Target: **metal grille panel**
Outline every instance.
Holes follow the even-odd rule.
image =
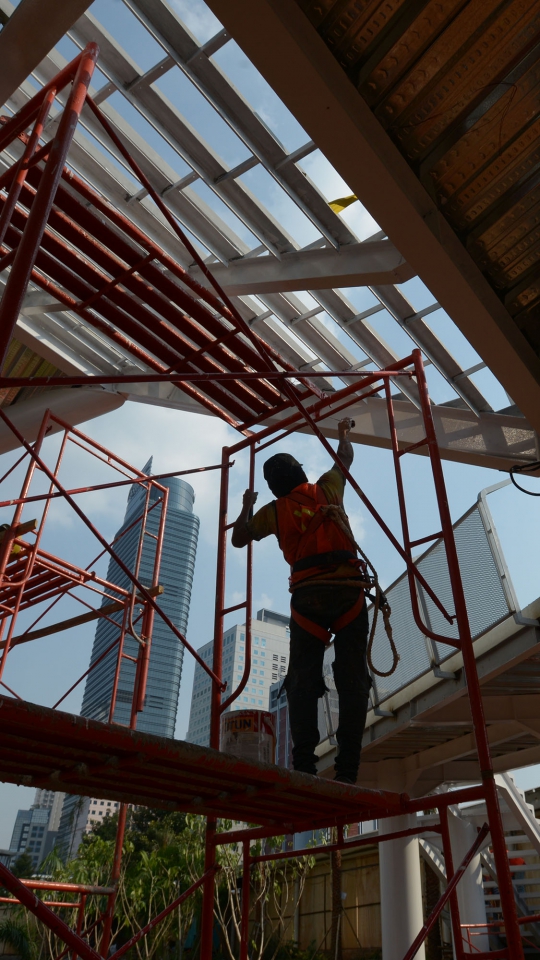
[[[511,614],[513,610],[506,598],[501,578],[479,510],[476,504],[453,526],[473,639],[477,638]],[[407,576],[405,572],[385,591],[392,609],[392,627],[400,658],[396,671],[388,678],[375,677],[371,699],[373,707],[441,663],[453,654],[454,648],[442,643],[433,643],[426,638],[414,622]],[[443,542],[439,539],[417,561],[418,568],[450,614],[454,613],[450,581]],[[332,671],[334,650],[331,644],[325,654],[324,673],[328,693],[320,704],[319,729],[330,735],[336,730],[338,719],[338,703]],[[457,628],[449,624],[435,605],[419,588],[420,606],[427,626],[435,632],[457,640]],[[390,669],[392,657],[381,616],[377,624],[373,649],[373,662],[377,668],[384,671]]]

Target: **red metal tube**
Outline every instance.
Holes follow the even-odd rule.
[[[114,719],[114,715],[116,704],[119,681],[123,656],[126,628],[127,615],[128,613],[126,605],[123,611],[122,622],[118,644],[117,657],[110,702],[108,722],[112,723]]]
[[[404,960],[413,960],[422,944],[425,940],[428,934],[438,919],[443,908],[455,890],[465,871],[489,832],[489,827],[486,824],[479,832],[477,838],[452,877],[449,881],[445,890],[438,901],[432,912],[403,959]],[[461,933],[458,940],[461,944]],[[517,953],[516,957],[521,956]]]
[[[77,909],[81,907],[81,903],[77,902],[55,901],[43,900],[42,903],[48,907],[63,908]],[[0,903],[9,903],[21,905],[21,903],[18,899],[5,897],[0,897]]]
[[[216,820],[212,818],[207,819],[205,850],[205,872],[203,878],[203,894],[201,918],[200,960],[212,960],[213,946],[215,874],[218,868],[216,861],[216,852],[214,838],[216,831]]]
[[[29,170],[39,163],[47,157],[53,141],[50,141],[34,153],[28,161],[27,164]],[[17,173],[17,164],[13,163],[0,177],[0,189],[9,189]]]
[[[135,308],[143,309],[142,304],[148,305],[203,348],[216,346],[216,341],[225,333],[230,333],[219,316],[213,315],[209,310],[150,262],[141,261],[140,252],[116,234],[94,214],[59,186],[49,225],[69,242],[70,258],[81,257],[73,248],[80,250],[93,264],[97,264],[105,273],[98,271],[86,261],[86,270],[80,275],[92,284],[92,289],[79,305],[81,309],[85,308],[106,290],[111,289],[110,299],[120,306],[126,303],[127,290],[136,295]],[[261,365],[258,353],[238,337],[232,348],[217,350],[217,359],[228,369],[237,370],[240,375],[246,367]],[[271,406],[281,399],[278,392],[267,385],[261,388],[261,395]],[[123,283],[124,291],[113,290],[116,280],[110,281],[109,274],[125,275]],[[56,247],[63,242],[46,234],[49,252],[54,254]],[[148,257],[159,259],[160,248],[154,246]],[[35,171],[29,179],[32,183],[39,184],[39,172]],[[191,344],[185,344],[184,355],[194,352]],[[31,195],[26,200],[27,207],[31,205]],[[139,276],[132,274],[137,264]],[[92,274],[100,279],[92,282]],[[205,361],[209,370],[213,363]],[[232,356],[231,350],[238,356],[238,360]],[[85,229],[78,225],[82,219]],[[126,261],[130,266],[126,273]],[[127,230],[130,223],[125,220]],[[198,322],[193,324],[192,317]]]
[[[0,546],[0,583],[4,581],[6,568],[12,545],[14,530],[20,522],[23,510],[23,504],[18,504],[15,509],[10,530],[6,530],[4,534],[4,540]],[[21,605],[25,582],[24,580],[18,588],[12,613],[12,617],[7,636],[3,644],[2,655],[0,661],[0,681],[2,678],[14,633],[17,614]],[[48,420],[48,414],[46,411],[38,435],[32,449],[32,455],[40,450],[47,430]],[[36,464],[35,459],[30,459],[22,489],[23,496],[28,490],[35,472]],[[28,575],[31,576],[35,559],[35,549],[31,552],[28,562]]]
[[[197,652],[180,632],[165,613],[158,605],[145,588],[132,573],[87,517],[75,501],[67,493],[58,479],[54,476],[35,450],[24,438],[2,410],[0,408],[0,417],[6,424],[42,471],[55,485],[76,513],[118,565],[138,590],[140,594],[156,611],[175,635],[189,651],[203,668],[221,688],[222,682],[207,666]]]
[[[228,447],[224,447],[222,451],[222,465],[218,525],[216,581],[213,651],[213,674],[222,682],[223,642],[223,626],[225,603],[226,574],[227,530],[227,517],[230,467],[230,459]],[[211,690],[211,711],[209,744],[212,749],[220,750],[221,690],[215,683]]]
[[[257,337],[243,318],[212,273],[176,220],[172,215],[138,165],[130,155],[107,119],[89,96],[88,101],[90,108],[94,113],[115,145],[135,172],[137,176],[177,235],[218,295],[228,311],[230,317],[253,345],[261,357],[264,366],[268,369],[273,369],[272,361],[270,357],[265,343]]]
[[[83,493],[115,488],[126,485],[142,484],[148,481],[147,477],[145,482],[142,479],[135,478],[121,481],[117,481],[89,486],[68,489],[66,492],[71,496]],[[8,500],[4,501],[0,501],[0,509],[8,506],[12,506],[19,503],[28,503],[41,501],[47,499],[56,499],[63,495],[58,492],[49,493]],[[217,464],[206,467],[202,467],[178,471],[172,471],[165,473],[152,476],[152,480],[158,480],[167,478],[176,477],[221,469],[221,464]]]
[[[77,306],[80,300],[84,300],[109,278],[61,241],[49,230],[45,230],[35,262],[36,269],[32,270],[32,279],[42,287],[52,292],[63,302],[70,302],[70,308],[113,338],[117,339],[117,331],[105,329],[110,324],[103,324],[96,315],[97,311],[157,356],[166,360],[167,366],[175,369],[182,365],[181,355],[192,347],[189,341],[180,339],[171,327],[163,323],[158,324],[160,332],[169,345],[180,344],[178,353],[168,348],[151,333],[156,324],[155,314],[146,314],[144,307],[139,300],[118,291],[112,299],[100,300],[93,311]],[[209,384],[206,389],[209,394],[223,401],[233,410],[235,406],[234,397],[223,394],[221,388]],[[248,401],[246,406],[237,405],[237,414],[242,420],[252,408],[255,395],[245,394]],[[52,277],[70,291],[77,293],[77,301],[56,288],[50,279]],[[12,222],[23,230],[26,220],[18,208],[13,215]],[[18,234],[10,229],[7,240],[13,245],[18,244]],[[212,369],[213,363],[203,359],[200,364],[208,370]],[[127,312],[114,305],[118,300],[127,306]],[[130,352],[137,356],[137,344],[133,342]],[[133,318],[142,315],[147,319],[140,322]],[[47,277],[43,278],[37,270],[43,270]],[[148,365],[155,367],[155,360]],[[163,365],[157,368],[163,370]]]
[[[56,189],[87,92],[99,52],[97,44],[89,44],[80,59],[70,95],[64,109],[55,140],[49,153],[44,173],[22,236],[0,306],[0,367],[4,360],[20,310],[53,201]]]
[[[436,633],[425,624],[421,614],[417,595],[415,577],[413,569],[412,546],[409,531],[405,492],[401,467],[400,454],[390,383],[387,379],[384,384],[386,394],[387,408],[392,449],[400,514],[404,544],[404,548],[411,562],[407,569],[411,605],[414,619],[416,624],[423,634],[433,640],[459,647],[459,643],[454,639]],[[445,611],[446,619],[450,620],[450,615]],[[444,536],[444,529],[439,535]],[[456,619],[452,616],[450,622]]]
[[[76,931],[77,936],[81,937],[84,921],[84,916],[86,901],[86,895],[82,895],[78,911]],[[77,960],[77,954],[75,950],[72,954],[71,960]]]
[[[399,554],[425,591],[445,617],[451,621],[447,612],[439,599],[416,566],[407,552],[401,545],[366,495],[362,490],[319,429],[312,414],[313,409],[319,411],[326,402],[322,401],[312,406],[309,411],[294,399],[294,403],[298,406],[299,418],[303,417],[350,484]],[[249,439],[230,448],[231,453],[241,449],[250,442]],[[263,431],[256,436],[261,440],[269,432],[277,428],[271,426],[267,431]],[[356,388],[354,384],[349,387],[340,392],[341,397],[348,392],[353,392]],[[410,358],[395,365],[398,369],[407,364]],[[279,428],[287,425],[287,421],[281,421]],[[329,403],[335,402],[336,397],[334,394],[334,401],[330,400]],[[291,416],[296,420],[296,415]]]
[[[101,953],[104,958],[108,958],[117,892],[118,882],[120,877],[122,856],[126,825],[128,804],[122,802],[119,811],[116,838],[111,875],[111,879],[113,890],[108,896],[107,908],[104,917],[104,921],[102,935],[100,943],[100,949]]]
[[[427,827],[420,826],[378,836],[366,837],[354,840],[346,840],[330,844],[299,849],[281,851],[274,853],[259,855],[251,858],[252,863],[262,862],[285,859],[293,859],[299,857],[330,853],[334,851],[352,848],[377,845],[386,841],[411,836],[417,836],[424,833],[440,832],[440,828],[435,825]]]
[[[75,298],[69,295],[57,284],[41,275],[38,271],[34,270],[31,278],[34,283],[88,321],[91,326],[103,333],[122,348],[144,363],[151,369],[163,371],[165,366],[143,350],[132,340],[122,334],[113,326],[90,311],[77,309],[77,302]],[[183,384],[182,388],[185,393],[194,399],[213,414],[223,419],[236,429],[237,423],[225,409],[188,384]]]
[[[112,642],[106,649],[72,685],[60,698],[53,706],[53,709],[57,709],[58,707],[67,697],[82,681],[113,649],[119,642],[120,636],[114,640]]]
[[[20,882],[29,889],[38,890],[48,890],[58,892],[74,892],[87,895],[107,895],[112,892],[112,888],[108,887],[92,885],[63,882],[47,881],[31,879],[21,879]]]
[[[0,862],[0,880],[3,886],[7,889],[28,909],[57,936],[72,949],[76,950],[78,955],[84,960],[102,960],[99,954],[84,940],[79,936],[58,916],[38,898]]]
[[[159,923],[163,919],[170,913],[177,908],[208,879],[208,873],[206,872],[195,883],[170,904],[156,917],[125,944],[110,956],[109,960],[117,959],[128,951]],[[212,868],[213,875],[220,868],[216,866]]]
[[[28,173],[28,164],[34,154],[45,124],[48,118],[50,110],[56,94],[56,89],[53,85],[45,95],[31,135],[28,140],[22,158],[15,166],[16,171],[9,188],[9,192],[0,216],[0,245],[3,243],[9,221],[14,210],[22,188]]]
[[[420,351],[413,350],[417,381],[428,442],[428,447],[442,527],[463,658],[476,742],[491,835],[498,882],[509,950],[513,960],[523,960],[523,948],[517,920],[517,911],[506,847],[506,843],[494,775],[481,692],[461,575],[448,503],[442,466],[432,415],[424,369]]]
[[[224,702],[219,706],[220,714],[224,712],[230,704],[238,698],[248,683],[251,671],[252,657],[252,583],[253,561],[253,545],[251,541],[247,543],[246,556],[246,595],[245,608],[246,612],[245,639],[245,663],[242,678],[238,686]],[[249,478],[249,484],[248,489],[253,493],[255,476],[255,437],[250,447]]]
[[[169,371],[159,374],[144,374],[80,376],[18,377],[0,377],[0,389],[31,387],[70,386],[117,383],[152,383],[169,382],[173,379],[180,384],[193,382],[197,383],[237,381],[277,381],[287,379],[298,379],[302,371],[288,371],[262,372],[252,371],[232,372],[218,370],[214,372],[189,371],[185,372]],[[352,375],[342,371],[324,370],[316,373],[318,377],[342,377]],[[383,371],[380,379],[405,375],[403,371]],[[86,309],[86,305],[81,305],[78,309]]]
[[[454,874],[453,855],[449,830],[448,819],[448,807],[443,807],[439,811],[444,858],[446,869],[447,883],[451,880]],[[456,960],[463,960],[464,955],[463,944],[461,933],[461,925],[458,900],[455,889],[450,896],[450,908],[451,920],[454,944],[454,949]]]

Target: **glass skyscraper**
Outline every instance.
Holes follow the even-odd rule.
[[[192,486],[178,477],[159,481],[170,489],[159,579],[165,591],[156,601],[182,633],[186,634],[200,520],[192,513],[195,496]],[[154,622],[145,705],[137,720],[138,730],[171,738],[174,734],[184,652],[182,644],[156,613]],[[110,654],[88,674],[81,712],[83,716],[103,721],[108,719],[118,650],[114,647]],[[115,537],[114,550],[129,569],[134,570],[141,528],[140,521],[131,526],[143,510],[146,491],[141,485],[134,485],[130,490],[124,522]],[[144,586],[151,585],[161,507],[157,505],[148,514],[139,577]],[[136,664],[124,658],[121,666],[114,722],[129,725]],[[117,628],[109,620],[101,619],[97,626],[91,659],[93,664],[117,636]],[[112,558],[106,574],[108,581],[130,589],[130,581]],[[138,642],[127,634],[124,649],[127,655],[137,657]],[[150,501],[155,502],[160,492],[152,489]],[[150,475],[152,459],[143,468],[144,473]],[[110,618],[120,622],[121,613],[116,613]]]
[[[199,518],[193,514],[195,495],[191,485],[179,478],[169,478],[159,482],[169,488],[169,495],[159,581],[165,591],[156,601],[179,630],[186,635],[199,529]],[[166,737],[174,736],[184,650],[182,644],[156,612],[154,619],[145,704],[137,719],[137,730]],[[74,856],[83,836],[97,820],[98,814],[113,813],[101,801],[102,812],[94,799],[65,795],[57,843],[58,851],[65,857]],[[117,658],[117,646],[88,674],[81,712],[83,716],[108,722]],[[142,522],[135,522],[142,512],[147,491],[136,483],[130,489],[124,522],[116,534],[113,545],[116,553],[129,569],[134,572]],[[121,668],[113,722],[129,725],[136,664],[124,658]],[[138,579],[145,586],[151,586],[161,506],[148,512],[146,529],[149,535],[145,536]],[[110,620],[120,623],[121,613],[112,613],[109,620],[98,620],[91,658],[92,665],[118,636],[118,628]],[[124,588],[130,588],[132,583],[112,558],[108,567],[107,580]],[[123,652],[135,658],[138,653],[138,642],[127,635]],[[159,498],[159,491],[151,490],[150,504]],[[150,476],[152,457],[142,471]]]

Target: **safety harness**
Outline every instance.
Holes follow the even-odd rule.
[[[344,509],[339,504],[329,504],[321,487],[317,484],[304,483],[276,501],[276,511],[279,543],[286,559],[291,564],[290,591],[303,587],[321,585],[354,586],[360,589],[357,601],[327,629],[312,621],[291,607],[291,616],[299,626],[326,644],[330,642],[331,637],[350,623],[358,616],[365,601],[365,593],[374,590],[374,611],[367,652],[368,667],[379,677],[388,677],[395,671],[400,658],[395,645],[390,620],[391,610],[387,600],[380,588],[377,574],[372,564],[356,542]],[[383,616],[385,629],[391,648],[393,661],[389,671],[380,671],[373,664],[371,656],[379,610]],[[345,563],[351,566],[351,578],[320,578],[320,574],[329,572],[332,567],[336,570]]]

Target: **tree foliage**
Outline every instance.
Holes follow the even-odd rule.
[[[130,811],[124,841],[121,873],[118,885],[112,941],[119,947],[190,887],[204,873],[205,835],[206,820],[200,816],[140,808]],[[249,878],[251,909],[250,934],[250,957],[254,960],[279,960],[283,957],[297,955],[292,944],[293,918],[313,857],[284,861],[271,861],[254,864]],[[118,818],[116,814],[106,818],[83,839],[76,857],[64,864],[53,850],[40,870],[54,879],[98,886],[109,886],[115,845]],[[216,847],[220,869],[216,876],[215,929],[219,936],[221,957],[225,960],[236,960],[239,950],[241,909],[242,851],[240,843]],[[169,960],[181,956],[189,932],[192,955],[197,955],[200,935],[199,920],[203,892],[199,888],[132,948],[129,955],[140,960]],[[107,896],[92,895],[87,897],[83,934],[99,950],[100,920],[107,907]],[[64,948],[48,929],[36,923],[30,915],[27,919],[29,934],[36,941],[40,960],[58,956]],[[75,904],[78,898],[76,893],[60,892],[54,897],[67,903],[60,916],[72,927],[76,922]],[[251,844],[252,857],[281,846],[283,837]],[[228,821],[220,821],[219,830],[228,830],[233,825]]]
[[[32,877],[35,872],[32,856],[24,850],[16,859],[12,867],[12,871],[15,876],[19,878],[28,879]]]
[[[33,941],[29,933],[26,925],[18,918],[7,916],[0,920],[0,942],[7,946],[11,947],[14,954],[21,960],[33,960],[35,951]]]

